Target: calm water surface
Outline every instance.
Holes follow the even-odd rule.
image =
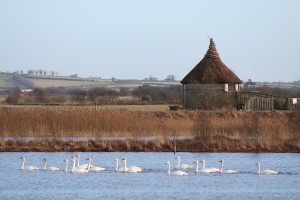
[[[225,169],[232,169],[237,170],[241,173],[235,174],[196,174],[194,170],[188,171],[189,175],[185,177],[168,176],[166,161],[170,160],[173,167],[176,163],[174,153],[80,153],[81,157],[81,163],[86,163],[85,158],[89,157],[93,157],[93,164],[97,166],[106,167],[107,171],[95,173],[78,174],[66,173],[62,171],[58,172],[45,171],[20,171],[21,163],[20,157],[24,155],[27,159],[25,165],[33,165],[43,168],[42,158],[48,158],[47,166],[65,167],[64,158],[71,160],[72,153],[19,153],[0,153],[0,199],[77,199],[182,199],[300,199],[300,154],[256,153],[177,153],[181,158],[181,163],[192,164],[195,159],[201,160],[205,158],[207,167],[219,167],[220,163],[218,162],[221,158],[225,160]],[[128,166],[135,165],[142,167],[144,171],[138,174],[122,173],[114,173],[114,158],[128,157]],[[262,170],[267,168],[281,172],[277,175],[257,175],[257,169],[256,162],[261,161]]]

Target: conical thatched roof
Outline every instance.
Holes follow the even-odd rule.
[[[198,83],[230,83],[239,84],[243,82],[224,64],[221,60],[217,51],[215,43],[214,43],[212,38],[211,37],[209,48],[203,59],[187,74],[181,82],[182,84],[191,83],[197,84]]]

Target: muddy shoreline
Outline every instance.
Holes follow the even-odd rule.
[[[51,141],[47,140],[43,141],[33,141],[25,142],[12,140],[4,142],[2,140],[0,147],[0,152],[174,152],[174,140],[155,140],[151,141],[141,140],[117,140],[113,141],[103,140],[77,141],[76,142],[70,141],[58,141],[60,140]],[[188,139],[184,140],[180,140],[176,141],[176,152],[262,152],[285,153],[300,153],[300,149],[297,141],[286,143],[280,146],[276,145],[265,146],[258,144],[254,141],[248,143],[244,145],[235,140],[218,141],[218,143],[204,143],[197,139]]]

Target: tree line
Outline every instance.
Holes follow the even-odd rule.
[[[153,86],[145,84],[134,89],[124,87],[118,88],[99,87],[87,88],[54,87],[44,88],[36,87],[30,91],[23,91],[18,87],[12,88],[5,91],[6,99],[1,103],[8,104],[80,104],[78,105],[91,104],[105,105],[112,104],[181,104],[182,102],[183,94],[182,85],[162,86]],[[267,94],[283,98],[300,98],[300,87],[283,88],[263,86],[261,87],[246,87],[241,91],[247,92],[254,91],[260,93]],[[26,81],[20,78],[19,82]]]
[[[53,87],[45,88],[37,87],[30,91],[23,91],[18,87],[16,87],[6,91],[7,98],[1,103],[12,104],[77,104],[81,105],[90,104],[106,105],[111,104],[156,104],[160,103],[165,104],[174,103],[180,103],[182,100],[182,86],[174,85],[175,86],[156,87],[145,84],[134,89],[123,87],[116,89],[104,87],[95,87],[86,89],[84,88]],[[126,97],[128,98],[121,98]]]

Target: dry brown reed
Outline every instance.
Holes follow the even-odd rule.
[[[294,113],[286,112],[237,112],[233,111],[219,112],[210,112],[199,112],[194,124],[194,132],[203,148],[210,148],[207,146],[211,145],[218,149],[223,149],[226,151],[230,151],[235,148],[241,148],[245,150],[249,149],[253,150],[254,149],[258,151],[270,151],[277,148],[282,150],[286,149],[287,141],[293,138],[300,142],[299,134],[297,132],[295,125],[300,123],[300,118],[298,115],[290,119]]]
[[[70,137],[87,136],[91,137],[112,136],[168,136],[176,134],[177,135],[189,135],[193,123],[187,118],[177,117],[177,114],[162,112],[143,112],[123,110],[95,110],[88,107],[56,107],[23,107],[1,108],[0,111],[0,136],[21,137],[50,137],[54,139],[62,137]]]
[[[97,110],[87,107],[76,107],[49,106],[45,107],[4,107],[0,108],[0,151],[13,151],[14,148],[25,151],[31,150],[58,151],[174,151],[173,141],[169,136],[195,136],[195,139],[177,141],[177,151],[268,151],[284,152],[300,150],[300,112],[251,112],[229,111],[164,111],[146,111],[116,110],[103,109]],[[102,136],[128,137],[124,140],[99,140]],[[84,141],[75,142],[77,137],[93,137],[96,139]],[[25,142],[21,140],[28,137],[38,138],[38,141]],[[152,140],[143,140],[148,136],[158,136],[159,138]],[[61,138],[68,138],[75,141],[62,142]],[[11,137],[13,140],[7,141],[6,137]]]
[[[4,148],[5,147],[5,143],[1,137],[0,138],[0,148]]]

